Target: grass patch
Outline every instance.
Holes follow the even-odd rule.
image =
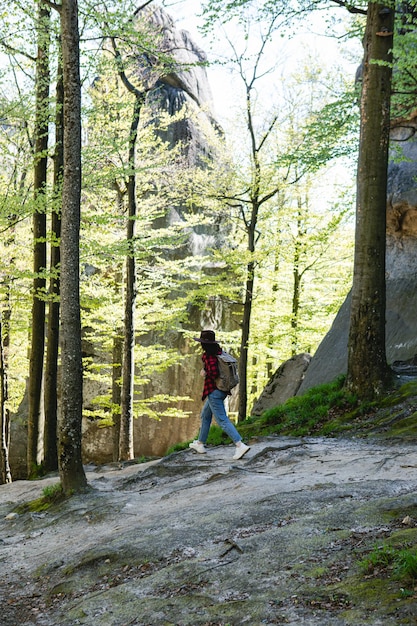
[[[397,547],[385,544],[378,546],[363,559],[360,561],[359,565],[362,573],[369,576],[370,575],[381,578],[391,578],[405,584],[414,586],[417,580],[417,550],[416,546],[407,548],[401,547]]]
[[[45,487],[42,492],[43,494],[41,497],[26,503],[19,505],[16,510],[17,513],[22,514],[28,512],[42,512],[47,510],[57,504],[64,501],[66,497],[60,483],[58,483],[53,485]]]
[[[326,435],[338,433],[351,428],[352,419],[356,417],[359,409],[359,404],[356,396],[344,389],[344,378],[343,376],[330,383],[318,386],[309,390],[302,396],[292,397],[283,404],[266,411],[258,418],[253,417],[240,425],[242,431],[249,435],[269,435],[273,434],[295,436],[318,435]],[[365,405],[361,405],[362,411]]]

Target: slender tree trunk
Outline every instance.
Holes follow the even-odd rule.
[[[295,356],[298,351],[298,339],[299,313],[301,293],[301,287],[302,275],[300,268],[302,240],[305,235],[305,231],[303,227],[303,215],[302,200],[300,196],[298,196],[297,203],[297,222],[296,236],[294,244],[293,267],[293,292],[291,318],[291,332],[292,336],[291,341],[291,356]]]
[[[61,11],[61,27],[64,93],[64,167],[62,197],[61,262],[61,345],[62,397],[58,428],[59,435],[58,460],[61,481],[64,492],[68,493],[86,490],[87,482],[82,463],[81,444],[82,410],[83,390],[79,280],[79,243],[80,221],[81,171],[81,96],[79,62],[78,4],[76,0],[62,0]]]
[[[8,255],[9,265],[10,269],[3,278],[5,290],[5,299],[1,304],[0,319],[1,325],[0,348],[1,352],[0,356],[1,376],[1,446],[3,451],[1,455],[2,471],[2,478],[3,482],[12,482],[12,477],[9,462],[10,428],[10,411],[8,407],[9,394],[8,385],[8,359],[10,343],[10,323],[12,312],[11,293],[12,277],[16,275],[13,269],[15,265],[15,258],[13,253]],[[10,234],[4,242],[6,247],[15,245],[15,231],[16,215],[10,215],[8,230]]]
[[[50,255],[50,262],[51,274],[49,290],[48,326],[47,341],[47,349],[45,367],[44,402],[45,421],[44,442],[44,463],[46,471],[52,471],[58,469],[57,432],[57,403],[59,335],[60,293],[60,280],[59,273],[60,255],[61,215],[63,160],[63,101],[64,95],[63,90],[62,61],[58,65],[58,75],[56,91],[56,121],[54,167],[54,203],[52,208],[51,221],[52,240]]]
[[[128,252],[126,262],[126,282],[124,326],[120,418],[119,460],[134,459],[133,424],[133,407],[134,385],[135,361],[134,357],[135,337],[134,319],[136,298],[136,270],[134,242],[136,217],[137,213],[136,204],[136,153],[137,131],[142,107],[145,101],[146,95],[150,88],[139,90],[130,81],[126,75],[122,58],[116,44],[116,40],[112,37],[111,41],[119,70],[119,76],[126,89],[135,96],[134,108],[129,137],[129,149],[128,160],[130,173],[127,186],[128,192],[128,215],[127,232]]]
[[[12,483],[12,477],[9,462],[10,421],[10,415],[7,406],[8,393],[7,376],[7,371],[4,347],[4,336],[3,317],[0,312],[0,428],[1,435],[0,450],[0,460],[1,464],[0,479],[0,484]]]
[[[250,330],[250,324],[253,298],[254,276],[254,265],[252,262],[247,265],[247,278],[245,288],[245,296],[243,310],[241,342],[239,361],[239,394],[238,417],[238,423],[246,419],[248,395],[247,390],[248,349]]]
[[[255,275],[255,261],[251,260],[247,266],[247,273],[243,311],[241,343],[239,361],[239,394],[238,417],[238,422],[244,421],[247,416],[247,403],[248,399],[247,384],[247,374],[250,326],[253,301],[253,294]],[[259,172],[257,162],[256,163],[256,169],[254,191],[252,202],[251,219],[247,225],[248,241],[248,250],[252,255],[255,251],[256,245],[256,228],[259,209],[259,205],[257,201],[259,188]]]
[[[275,332],[276,322],[275,313],[279,306],[278,301],[279,279],[280,257],[278,250],[281,245],[279,228],[275,235],[274,269],[273,274],[274,277],[271,292],[272,290],[271,303],[271,312],[269,322],[268,341],[268,345],[270,349],[274,348],[276,341],[276,330]],[[268,381],[276,369],[276,364],[268,360],[267,369]]]
[[[362,399],[371,399],[383,390],[389,375],[386,359],[385,338],[385,300],[386,296],[385,277],[387,174],[390,119],[390,105],[392,70],[392,56],[394,17],[394,8],[387,12],[386,5],[369,2],[364,45],[365,50],[363,68],[361,104],[361,125],[357,185],[356,230],[354,268],[348,354],[347,386]]]
[[[122,373],[121,407],[120,426],[119,459],[124,460],[134,459],[133,424],[134,365],[134,353],[135,339],[134,316],[136,297],[136,267],[134,246],[135,228],[137,210],[136,205],[136,165],[135,158],[137,131],[143,99],[137,96],[135,100],[134,110],[129,139],[129,166],[130,174],[128,184],[128,216],[127,231],[128,253],[126,261],[126,285],[124,331],[124,343]]]
[[[41,407],[45,333],[45,293],[46,281],[45,277],[46,261],[46,191],[49,108],[49,82],[50,10],[43,2],[38,1],[38,48],[36,66],[36,106],[34,170],[34,191],[35,207],[33,217],[33,230],[34,244],[33,267],[34,275],[33,288],[31,350],[29,370],[29,379],[28,394],[29,398],[28,423],[27,470],[30,476],[34,468],[41,461],[41,450],[39,450],[39,432],[41,420]]]
[[[112,415],[113,423],[113,460],[116,461],[119,459],[120,424],[121,391],[122,370],[123,348],[123,344],[122,331],[114,336],[113,341],[113,353],[112,376],[112,406],[114,407]]]

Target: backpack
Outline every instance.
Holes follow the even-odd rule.
[[[228,392],[239,384],[238,367],[238,363],[236,359],[225,351],[220,354],[216,355],[218,360],[219,377],[215,379],[216,387],[220,390]]]

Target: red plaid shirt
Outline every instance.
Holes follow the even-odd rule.
[[[215,379],[217,378],[219,374],[217,357],[214,355],[209,355],[204,351],[202,355],[202,360],[204,365],[205,375],[204,385],[202,399],[203,400],[211,393],[217,388],[215,383]],[[219,348],[217,354],[221,354],[222,350]]]

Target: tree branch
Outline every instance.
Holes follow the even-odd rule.
[[[341,6],[347,9],[349,13],[356,14],[367,15],[367,10],[356,7],[349,2],[345,0],[330,0],[333,2],[340,6]]]
[[[62,5],[56,3],[51,0],[42,0],[42,2],[51,8],[55,10],[59,13],[61,13]]]
[[[1,46],[6,50],[11,53],[15,54],[19,54],[25,57],[31,61],[36,63],[36,58],[21,50],[19,50],[10,45],[3,40],[0,41],[0,46]]]
[[[134,11],[134,16],[137,16],[141,10],[142,10],[152,3],[154,1],[152,0],[147,0],[146,2],[139,7]]]

